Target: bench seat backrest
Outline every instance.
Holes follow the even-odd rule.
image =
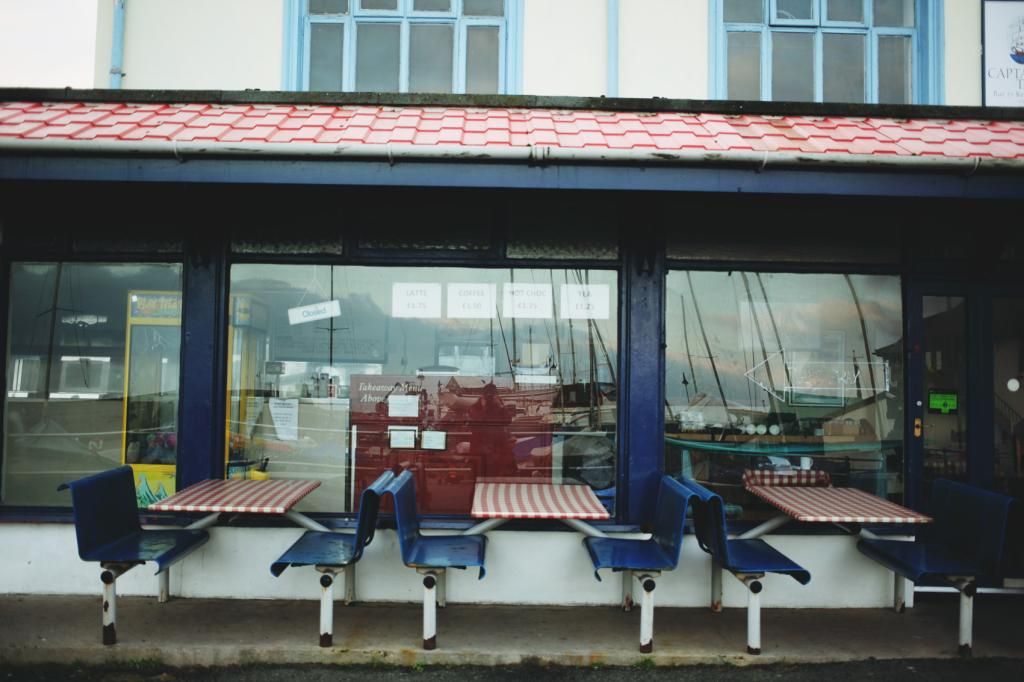
[[[407,563],[411,562],[414,549],[419,536],[419,524],[416,501],[414,474],[409,470],[405,470],[391,480],[388,490],[393,496],[395,517],[399,542],[403,560]]]
[[[71,488],[73,513],[79,556],[84,559],[94,551],[141,530],[138,512],[133,469],[129,466],[123,466],[105,471],[62,485],[59,489]]]
[[[980,488],[944,479],[936,479],[932,486],[930,513],[934,520],[926,535],[928,541],[940,543],[952,549],[958,556],[976,558],[989,576],[1000,573],[1006,530],[1012,498]]]
[[[361,494],[356,527],[356,538],[353,561],[357,561],[361,556],[364,547],[370,543],[374,537],[381,498],[384,493],[394,478],[394,474],[390,470],[384,472],[371,484]]]
[[[724,566],[731,565],[729,558],[729,545],[727,537],[724,509],[724,503],[720,495],[708,489],[691,479],[684,479],[683,484],[692,491],[697,501],[693,508],[693,516],[696,535],[701,548],[712,555],[718,563]]]
[[[681,553],[685,524],[686,510],[693,493],[690,489],[669,476],[663,476],[660,483],[656,505],[652,537],[666,554],[677,564]]]

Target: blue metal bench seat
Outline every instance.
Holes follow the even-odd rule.
[[[655,579],[663,571],[672,570],[677,567],[681,553],[686,512],[692,492],[672,478],[665,476],[661,480],[658,490],[652,536],[647,539],[592,537],[583,538],[595,570],[595,577],[601,581],[599,570],[605,568],[623,572],[623,606],[628,610],[632,601],[632,585],[631,576],[635,575],[642,587],[640,649],[643,654],[653,651],[653,619]]]
[[[345,597],[344,604],[350,604],[355,598],[355,564],[362,556],[364,547],[372,541],[375,531],[381,496],[394,477],[392,471],[385,471],[361,495],[355,534],[344,534],[337,532],[307,531],[271,565],[271,573],[278,577],[289,567],[313,566],[320,573],[321,599],[320,647],[328,647],[333,645],[333,586],[335,574],[344,572]]]
[[[59,489],[70,488],[79,557],[83,560],[99,562],[102,568],[101,579],[103,584],[102,641],[108,645],[116,643],[116,579],[125,572],[148,561],[156,563],[159,577],[159,599],[164,602],[168,597],[169,567],[202,546],[210,537],[205,530],[174,529],[170,530],[143,530],[139,520],[133,470],[128,466],[123,466],[64,484]]]
[[[969,657],[972,649],[973,599],[976,592],[976,580],[980,577],[995,577],[1000,575],[1007,525],[1012,502],[1012,498],[961,483],[937,478],[932,485],[931,505],[929,512],[935,521],[914,542],[880,539],[861,539],[858,543],[858,550],[898,575],[915,582],[938,579],[956,587],[960,593],[959,628],[959,653]],[[898,579],[894,605],[897,611],[903,611],[902,581]]]
[[[393,479],[387,491],[393,496],[398,537],[403,563],[423,574],[423,649],[436,649],[436,607],[439,601],[443,605],[445,601],[444,591],[445,569],[450,568],[465,569],[471,567],[479,567],[479,579],[485,576],[485,559],[486,537],[481,535],[425,536],[420,534],[415,492],[415,482],[411,471],[405,470]]]
[[[721,569],[728,570],[748,588],[747,620],[747,652],[754,655],[761,654],[760,594],[763,589],[762,581],[765,574],[771,573],[787,575],[802,584],[807,584],[812,577],[808,571],[761,539],[729,539],[727,533],[723,501],[720,496],[690,479],[684,479],[683,484],[693,491],[698,501],[694,509],[695,527],[700,547],[712,556],[712,610],[721,611]]]

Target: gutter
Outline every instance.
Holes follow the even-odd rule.
[[[124,54],[125,22],[126,0],[114,0],[113,7],[113,24],[111,44],[111,61],[109,86],[112,90],[122,88]]]
[[[156,141],[30,140],[0,139],[0,157],[27,154],[146,158],[174,158],[181,162],[205,159],[285,159],[319,161],[386,161],[392,165],[401,162],[518,163],[534,167],[569,165],[743,167],[758,172],[779,168],[810,170],[848,170],[871,171],[894,170],[955,173],[967,177],[980,173],[1024,173],[1024,158],[1002,159],[975,157],[943,157],[916,155],[835,155],[798,152],[772,152],[687,150],[665,151],[642,149],[571,149],[547,146],[503,147],[472,147],[460,145],[364,144],[290,143],[228,143]]]

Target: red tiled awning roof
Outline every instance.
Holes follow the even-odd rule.
[[[679,160],[729,161],[737,158],[791,156],[810,162],[833,161],[870,164],[914,160],[983,161],[1005,167],[1024,167],[1024,121],[905,119],[862,117],[665,112],[655,113],[614,111],[424,106],[205,104],[48,102],[0,102],[0,150],[30,149],[43,144],[71,150],[143,151],[171,144],[184,150],[200,147],[209,152],[279,153],[300,148],[305,153],[359,154],[397,147],[412,155],[437,156],[458,154],[463,159],[533,155],[644,162]]]

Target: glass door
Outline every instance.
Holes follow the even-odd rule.
[[[993,367],[993,381],[995,441],[993,468],[993,489],[1019,498],[1024,497],[1024,411],[1024,298],[998,297],[992,300],[992,331],[991,348]]]

